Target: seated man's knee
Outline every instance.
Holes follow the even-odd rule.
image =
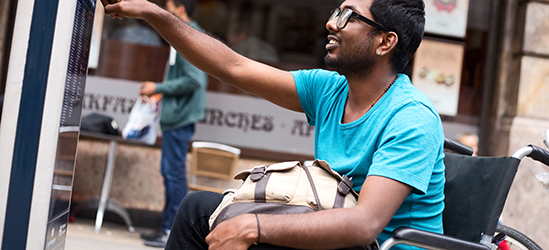
[[[187,195],[181,202],[179,210],[184,210],[188,211],[193,210],[197,212],[211,211],[212,212],[217,208],[223,197],[223,195],[218,193],[211,192],[205,191],[198,191],[196,192],[192,192]]]

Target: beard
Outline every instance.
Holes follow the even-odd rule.
[[[346,50],[340,47],[340,51],[338,57],[330,57],[329,54],[325,56],[324,61],[326,65],[336,70],[339,74],[348,76],[353,74],[360,75],[368,75],[376,61],[376,57],[372,52],[372,38],[368,41],[363,43],[356,44],[355,46],[350,47]]]

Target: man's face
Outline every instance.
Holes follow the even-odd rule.
[[[375,48],[373,48],[373,37],[368,34],[374,28],[363,22],[354,18],[350,18],[345,29],[339,29],[336,24],[338,17],[327,22],[326,26],[331,35],[328,36],[329,42],[326,46],[327,52],[325,59],[325,63],[336,70],[341,74],[355,73],[360,71],[369,70],[375,62]],[[358,13],[372,19],[369,9],[372,0],[363,1],[357,0],[348,0],[341,4],[340,9],[349,8]]]

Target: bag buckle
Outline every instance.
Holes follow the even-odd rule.
[[[253,168],[250,174],[250,179],[254,182],[256,182],[260,180],[266,174],[267,166],[268,165],[263,165],[261,166],[257,166]]]
[[[343,174],[342,179],[338,186],[338,190],[341,194],[345,195],[348,193],[349,193],[353,186],[352,177],[350,179],[348,176],[344,175]]]

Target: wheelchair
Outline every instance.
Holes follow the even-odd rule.
[[[473,157],[471,149],[454,141],[447,139],[444,147],[457,153],[446,153],[445,162],[446,167],[445,208],[443,215],[444,235],[406,227],[397,228],[393,232],[393,237],[388,239],[380,246],[379,250],[386,250],[398,244],[409,245],[427,249],[444,250],[461,250],[465,249],[478,250],[497,250],[497,244],[503,240],[506,232],[501,232],[510,228],[498,226],[498,220],[501,214],[509,191],[521,160],[527,156],[549,166],[549,152],[533,144],[519,149],[511,157]],[[525,249],[542,249],[531,240],[523,244]],[[510,237],[523,236],[520,232]]]

